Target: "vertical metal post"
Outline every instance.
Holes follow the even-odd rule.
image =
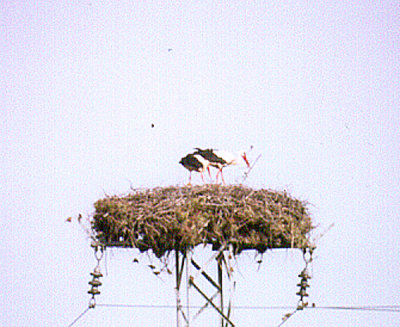
[[[229,283],[229,301],[228,308],[226,314],[226,316],[230,319],[231,312],[233,304],[233,297],[235,289],[235,284],[236,284],[233,278],[233,269],[231,264],[231,260],[233,257],[233,249],[232,245],[229,245],[229,252],[225,259],[226,270]],[[228,327],[228,322],[226,322],[224,327]]]
[[[191,276],[191,260],[192,258],[190,249],[186,249],[186,281],[187,291],[186,289],[187,295],[186,293],[187,299],[187,306],[186,310],[187,318],[187,327],[190,327],[191,320],[190,313],[190,289],[191,283],[190,281],[192,277]]]
[[[219,291],[220,295],[220,309],[222,313],[224,312],[223,293],[223,275],[222,264],[223,252],[221,252],[221,254],[217,257],[218,275],[218,282],[220,289]],[[224,327],[224,319],[221,315],[221,327]]]
[[[176,315],[177,327],[178,327],[182,326],[180,324],[180,270],[179,255],[179,251],[175,249],[176,272]]]

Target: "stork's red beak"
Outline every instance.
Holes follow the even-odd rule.
[[[242,157],[246,163],[247,167],[250,168],[250,164],[245,153],[242,155]]]

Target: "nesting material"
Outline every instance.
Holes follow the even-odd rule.
[[[306,207],[306,203],[293,198],[286,193],[262,189],[258,190],[243,186],[204,185],[189,187],[161,187],[150,189],[136,190],[126,196],[110,196],[99,200],[94,204],[95,210],[92,221],[92,228],[95,238],[108,246],[138,248],[141,252],[152,250],[157,257],[161,257],[173,250],[183,251],[187,248],[202,244],[211,244],[215,249],[225,244],[231,244],[237,254],[246,249],[254,249],[261,253],[274,248],[307,248],[311,246],[308,235],[312,228],[311,218]]]

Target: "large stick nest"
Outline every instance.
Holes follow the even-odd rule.
[[[183,251],[187,248],[202,244],[211,244],[214,249],[227,244],[231,244],[237,254],[246,249],[255,249],[262,253],[271,248],[307,248],[311,246],[308,235],[313,226],[305,203],[291,197],[285,192],[277,192],[263,189],[257,190],[242,186],[205,185],[190,187],[162,187],[134,191],[126,196],[109,196],[96,202],[92,225],[95,238],[107,246],[126,247],[134,247],[143,252],[151,249],[159,258],[173,250]]]

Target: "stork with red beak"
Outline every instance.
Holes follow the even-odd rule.
[[[199,154],[195,153],[191,153],[182,158],[179,162],[181,164],[190,172],[188,185],[191,185],[191,175],[192,171],[195,171],[200,172],[203,183],[205,182],[203,174],[204,170],[208,169],[209,174],[211,179],[211,177],[209,169],[210,162],[203,157]]]
[[[212,166],[218,168],[218,171],[216,177],[216,181],[218,184],[218,177],[220,173],[223,184],[225,185],[225,181],[223,176],[222,169],[227,166],[236,165],[239,163],[241,158],[243,159],[249,169],[250,168],[250,164],[247,158],[245,151],[240,151],[236,153],[211,149],[206,149],[204,150],[199,148],[195,148],[197,151],[193,154],[197,154],[204,158],[209,164],[207,168],[209,172],[209,166]]]

